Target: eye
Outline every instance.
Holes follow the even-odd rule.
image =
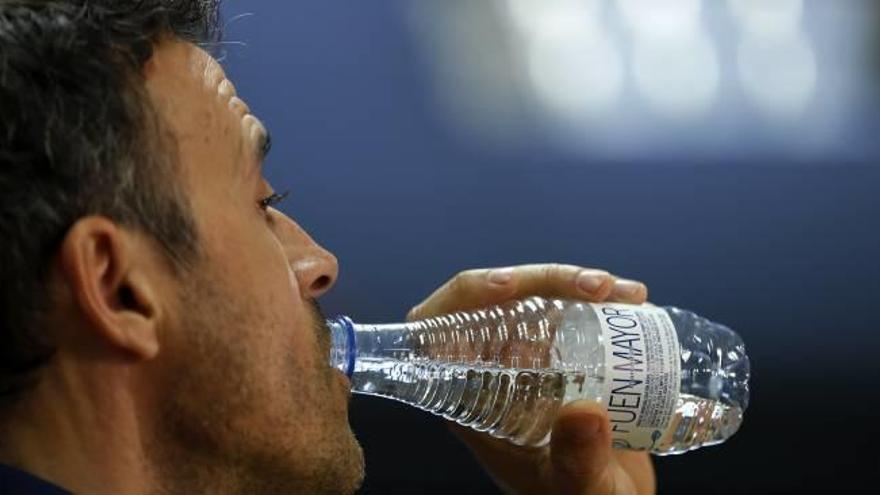
[[[269,207],[273,207],[277,205],[286,199],[289,195],[291,191],[286,191],[282,193],[274,193],[258,201],[258,205],[263,211],[268,210]]]

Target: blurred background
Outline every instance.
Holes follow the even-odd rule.
[[[679,305],[731,326],[743,336],[753,363],[752,399],[740,432],[725,444],[677,457],[655,458],[660,493],[780,493],[824,489],[873,491],[880,481],[878,359],[880,328],[875,320],[880,288],[880,29],[880,8],[871,0],[391,0],[381,2],[230,0],[225,4],[226,42],[221,47],[225,65],[243,97],[272,130],[275,145],[266,173],[276,189],[293,191],[282,208],[339,257],[342,277],[322,303],[327,314],[345,313],[363,322],[396,321],[449,277],[466,268],[553,261],[599,267],[648,283],[654,303]],[[388,400],[354,397],[350,417],[367,457],[367,477],[361,493],[498,493],[486,475],[437,418]]]

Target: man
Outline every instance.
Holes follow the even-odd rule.
[[[0,0],[0,335],[0,463],[0,491],[15,493],[352,493],[363,479],[363,456],[347,422],[348,383],[328,365],[329,335],[314,301],[331,287],[337,276],[337,260],[273,205],[282,199],[263,178],[259,167],[269,147],[268,132],[240,98],[216,61],[194,43],[214,38],[217,5],[202,1],[52,1]],[[597,405],[573,404],[559,414],[548,449],[522,449],[468,430],[454,429],[504,489],[519,493],[648,493],[654,490],[653,470],[646,454],[611,451],[607,418]],[[599,271],[558,264],[462,272],[409,313],[415,318],[537,294],[597,300],[645,301],[645,286]]]

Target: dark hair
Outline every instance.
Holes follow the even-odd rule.
[[[98,1],[0,0],[0,403],[11,402],[29,385],[38,369],[50,359],[55,349],[38,322],[50,304],[46,288],[47,267],[69,228],[82,216],[97,214],[150,234],[162,247],[176,273],[185,268],[196,252],[196,230],[176,179],[176,143],[150,103],[144,86],[143,67],[161,38],[174,37],[195,43],[218,39],[218,0],[102,0]]]

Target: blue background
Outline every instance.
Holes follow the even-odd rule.
[[[225,66],[243,98],[272,131],[275,145],[266,172],[276,189],[291,189],[293,195],[281,207],[340,259],[340,282],[321,302],[327,314],[345,313],[360,321],[400,320],[409,308],[458,271],[466,268],[553,261],[600,267],[648,283],[654,303],[681,305],[737,329],[747,344],[753,365],[752,402],[741,431],[724,445],[673,458],[655,458],[661,494],[685,489],[710,493],[759,493],[823,487],[862,486],[879,481],[880,456],[877,452],[877,298],[880,293],[880,208],[876,113],[871,99],[860,102],[838,153],[794,156],[742,137],[740,154],[705,153],[695,157],[645,154],[624,159],[570,154],[540,143],[509,149],[485,148],[456,136],[434,113],[423,60],[402,17],[399,2],[343,2],[332,0],[270,1],[229,2],[226,18],[246,11],[255,15],[229,22],[226,39],[246,42],[246,46],[226,45]],[[467,452],[433,416],[387,401],[355,397],[350,418],[367,455],[367,478],[361,493],[494,493],[496,489]]]

